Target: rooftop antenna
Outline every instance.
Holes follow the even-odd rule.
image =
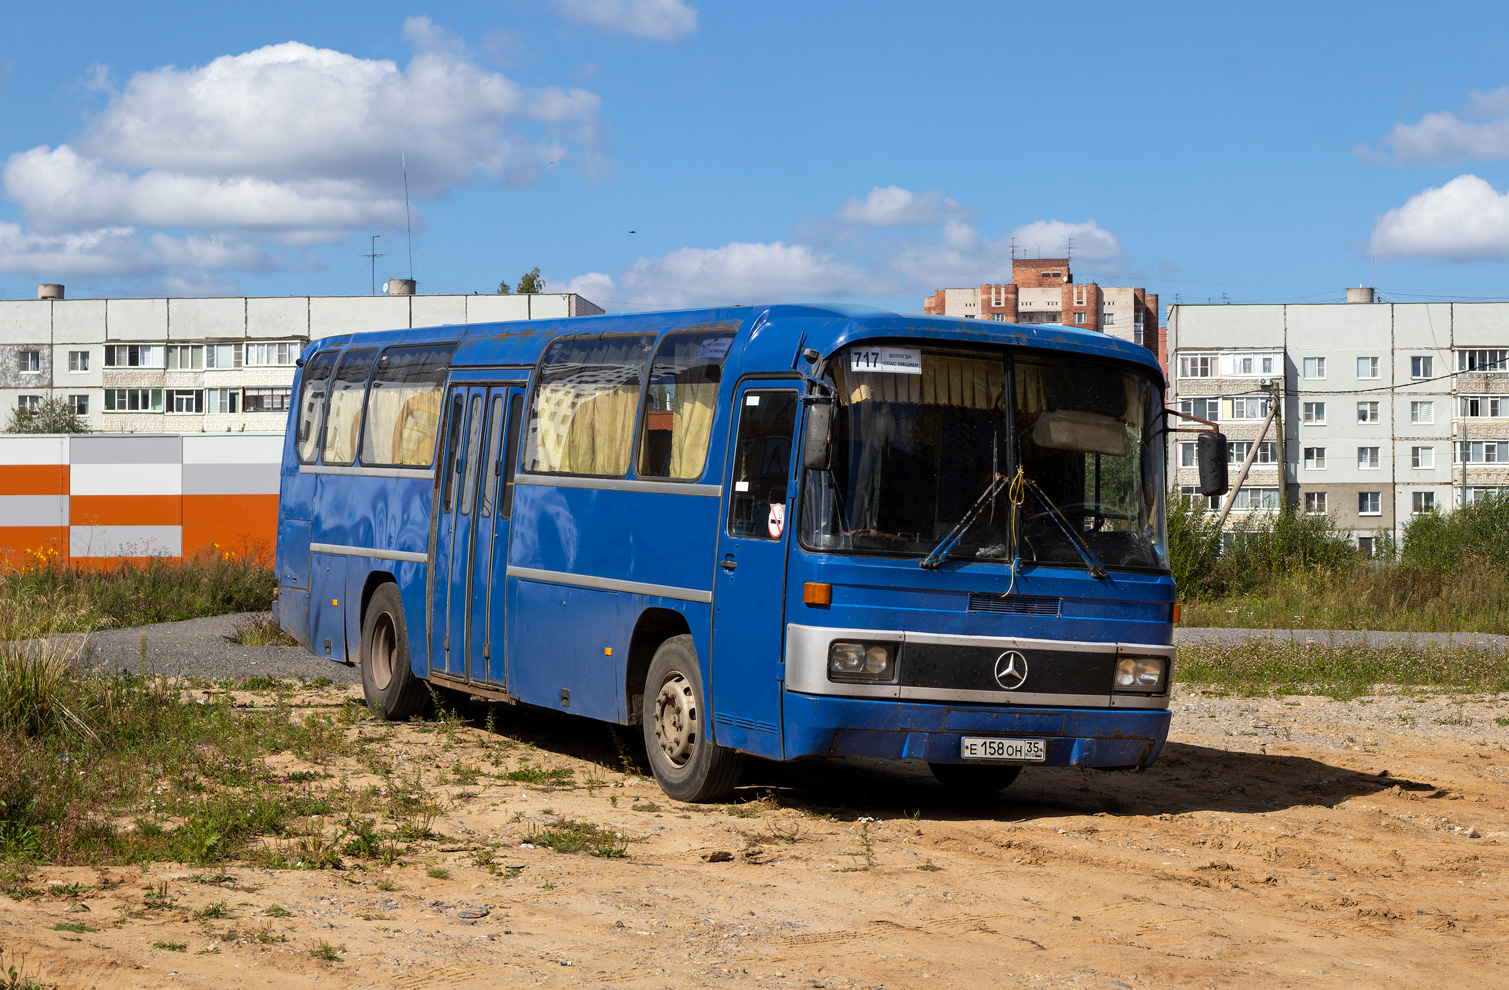
[[[371,236],[371,247],[370,252],[362,256],[370,258],[372,269],[372,293],[375,297],[375,258],[386,255],[382,253],[375,252],[375,241],[382,235],[375,234]]]
[[[413,280],[412,253],[412,229],[410,217],[409,190],[408,190],[406,164],[406,155],[401,152],[401,161],[405,193],[406,226],[408,243],[409,279]]]
[[[1072,237],[1067,239],[1066,250],[1066,268],[1068,267],[1068,263],[1072,258]]]
[[[1016,257],[1017,243],[1016,245],[1017,238],[1013,235],[1010,239],[1011,256],[1013,263]]]

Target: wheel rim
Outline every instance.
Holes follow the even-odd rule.
[[[667,759],[676,767],[683,767],[688,761],[696,744],[698,733],[696,702],[691,685],[681,673],[672,673],[661,686],[655,702],[654,729],[657,742]]]
[[[375,686],[380,690],[385,690],[390,684],[394,671],[397,648],[396,634],[391,616],[385,612],[380,614],[374,628],[369,656],[372,678]]]

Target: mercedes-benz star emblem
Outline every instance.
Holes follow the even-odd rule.
[[[1028,675],[1028,667],[1026,659],[1022,653],[1015,651],[1005,651],[996,659],[994,666],[994,676],[1001,688],[1008,691],[1016,690],[1024,684]]]

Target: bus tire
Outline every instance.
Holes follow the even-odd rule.
[[[396,585],[386,581],[373,592],[363,620],[360,648],[360,671],[365,699],[370,709],[388,720],[400,721],[422,712],[430,699],[422,680],[414,675],[411,667],[402,602]]]
[[[657,783],[670,798],[686,802],[708,802],[724,797],[738,784],[744,755],[715,745],[709,737],[709,720],[696,649],[691,636],[684,634],[668,638],[655,652],[646,679],[642,725],[648,757]]]
[[[990,796],[1005,789],[1016,780],[1022,768],[1016,765],[998,765],[955,763],[928,763],[929,768],[937,781],[946,791],[961,796]]]

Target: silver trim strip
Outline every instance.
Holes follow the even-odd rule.
[[[371,548],[312,542],[309,549],[313,553],[327,553],[370,558],[423,563],[428,562],[428,554],[424,553],[393,550],[383,550]]]
[[[902,700],[958,702],[1016,706],[1089,707],[1104,708],[1110,705],[1110,695],[1091,695],[959,690],[913,687],[902,687],[900,694]]]
[[[506,574],[510,577],[596,589],[647,595],[708,604],[712,602],[712,592],[671,586],[614,579],[534,568],[520,567],[509,565]]]
[[[596,478],[516,472],[515,484],[543,487],[589,489],[687,495],[710,497],[720,497],[723,489],[718,485],[623,479]]]
[[[299,466],[300,473],[319,475],[334,475],[420,479],[434,480],[434,466],[422,468],[392,467],[340,466],[308,464]]]

